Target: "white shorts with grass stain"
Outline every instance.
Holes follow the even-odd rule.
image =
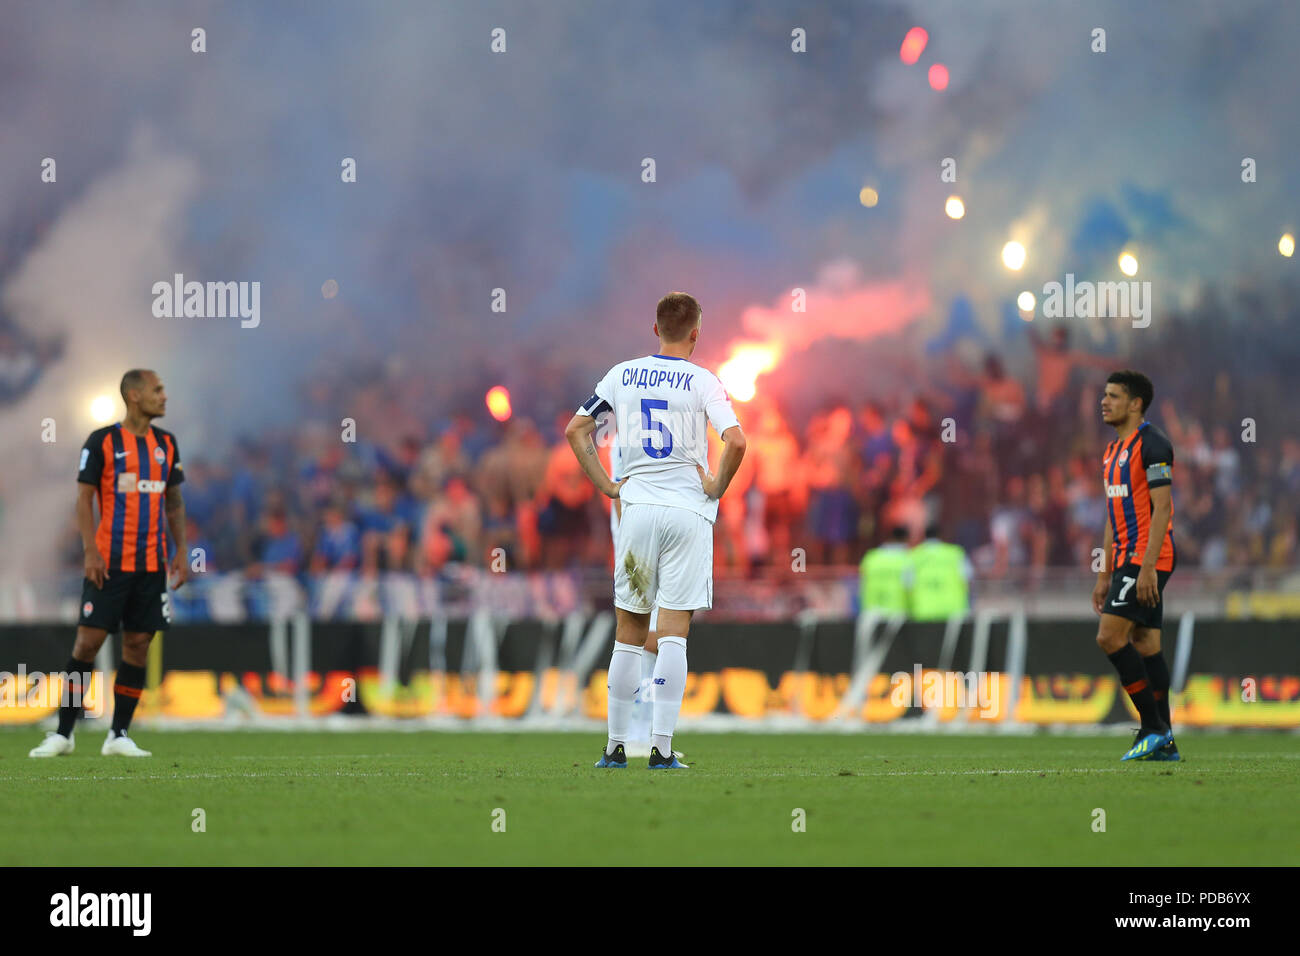
[[[617,533],[614,590],[614,606],[636,613],[648,613],[655,607],[678,610],[708,609],[712,604],[713,526],[708,519],[688,509],[661,505],[624,503]]]

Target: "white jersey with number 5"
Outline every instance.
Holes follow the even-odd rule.
[[[593,395],[577,411],[594,417],[608,410],[615,414],[618,467],[617,477],[627,479],[619,495],[624,504],[653,504],[684,508],[715,522],[719,503],[704,494],[696,465],[707,469],[707,423],[711,423],[719,435],[739,423],[723,386],[713,373],[682,358],[652,355],[618,364],[597,384]]]

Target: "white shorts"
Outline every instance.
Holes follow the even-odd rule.
[[[615,548],[617,554],[617,548],[619,525],[620,520],[619,515],[621,503],[616,503],[616,507],[611,507],[610,514],[611,533]],[[651,612],[649,623],[649,629],[653,631],[657,629],[658,606],[656,606]]]
[[[636,613],[649,613],[654,607],[678,610],[708,609],[712,604],[713,525],[704,517],[684,508],[647,504],[623,503],[615,549],[614,606]]]

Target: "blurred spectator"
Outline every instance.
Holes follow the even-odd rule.
[[[1111,368],[1112,360],[1080,351],[1072,350],[1069,346],[1069,330],[1064,324],[1053,328],[1045,341],[1031,322],[1025,329],[1034,351],[1037,364],[1037,393],[1036,408],[1039,413],[1055,418],[1063,412],[1072,373],[1076,367],[1082,367],[1107,370]]]
[[[991,552],[983,563],[985,570],[995,576],[1005,575],[1010,567],[1023,567],[1029,563],[1033,531],[1026,502],[1025,480],[1016,476],[1007,480],[1005,499],[994,507],[990,519]]]
[[[361,534],[356,524],[349,519],[342,505],[336,501],[325,508],[321,530],[318,534],[310,568],[314,572],[357,569],[360,565],[362,556]]]
[[[421,542],[417,563],[419,570],[439,570],[448,562],[481,563],[482,557],[481,549],[483,524],[482,512],[477,498],[471,493],[464,477],[453,475],[446,478],[443,490],[434,500],[427,510],[421,534]]]
[[[444,485],[449,476],[467,477],[471,471],[469,459],[462,449],[460,434],[451,428],[442,433],[436,443],[423,451],[410,475],[410,488],[417,497],[427,500],[435,495]]]
[[[300,538],[292,527],[287,510],[281,497],[273,494],[268,500],[268,507],[260,522],[252,544],[255,559],[247,571],[248,576],[255,578],[274,572],[292,576],[302,570],[303,551]]]
[[[798,444],[775,403],[761,400],[756,407],[757,414],[752,437],[748,437],[748,451],[744,459],[753,461],[754,483],[761,497],[762,518],[767,537],[771,565],[785,569],[792,548],[791,531],[799,524],[807,506],[807,485],[802,470]]]
[[[853,451],[849,441],[854,421],[848,407],[837,406],[813,417],[809,423],[807,449],[804,456],[804,466],[809,492],[807,523],[810,536],[808,558],[811,563],[847,564],[851,558],[851,546],[856,538],[857,516],[856,504],[852,492]]]
[[[535,496],[535,506],[538,512],[537,527],[543,542],[543,567],[552,570],[569,566],[582,552],[592,529],[590,505],[596,492],[562,433],[571,415],[565,414],[556,419],[556,425],[562,437],[551,447],[541,481]]]
[[[406,561],[414,523],[412,516],[413,504],[400,493],[398,487],[387,474],[382,474],[376,484],[369,504],[361,509],[360,516],[362,555],[362,569],[368,576],[380,571],[402,570],[407,568]]]

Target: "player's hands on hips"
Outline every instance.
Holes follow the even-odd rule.
[[[1158,581],[1156,571],[1152,568],[1140,568],[1136,586],[1137,599],[1143,606],[1154,606],[1159,599]]]
[[[611,499],[620,500],[621,489],[628,479],[625,478],[616,483],[611,482],[610,487],[604,490],[604,494]]]
[[[718,486],[717,477],[707,471],[698,464],[696,467],[701,479],[704,492],[709,499],[716,499],[720,497],[721,491]]]
[[[1109,581],[1107,577],[1099,576],[1094,587],[1092,594],[1092,605],[1095,612],[1099,615],[1103,613],[1105,602],[1109,592]]]
[[[171,580],[170,587],[173,589],[179,589],[188,579],[188,566],[183,555],[178,551],[170,560],[169,575]]]
[[[84,572],[85,578],[101,590],[108,575],[106,562],[96,547],[85,552]]]

